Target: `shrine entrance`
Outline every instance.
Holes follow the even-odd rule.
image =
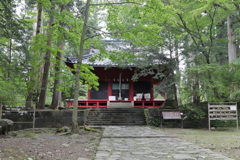
[[[128,100],[130,99],[129,94],[129,82],[124,81],[120,83],[118,82],[113,82],[112,85],[112,96],[115,96],[116,98],[116,100]]]

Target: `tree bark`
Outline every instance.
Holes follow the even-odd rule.
[[[80,75],[82,60],[84,48],[84,40],[86,33],[88,20],[89,12],[90,0],[87,0],[85,7],[84,22],[82,29],[82,32],[80,42],[79,54],[77,55],[78,61],[76,69],[75,78],[74,98],[74,105],[72,117],[72,131],[73,133],[77,133],[79,132],[78,121],[78,103],[79,89],[80,83],[79,78],[80,80]]]
[[[228,52],[229,60],[229,64],[233,62],[234,58],[235,60],[237,56],[236,55],[236,48],[235,35],[234,31],[233,24],[231,16],[228,16],[227,19],[227,24],[228,40]]]
[[[38,78],[42,70],[40,65],[40,67],[38,69],[34,68],[34,70],[38,73],[36,77],[35,78],[31,77],[30,76],[30,81],[28,83],[28,91],[26,99],[26,108],[30,108],[32,105],[32,101],[37,102],[38,96],[39,95],[39,91],[36,86],[37,84],[37,82],[36,81],[40,78]],[[40,33],[41,32],[42,24],[42,4],[40,3],[38,3],[38,13],[36,19],[37,17],[37,23],[35,26],[33,23],[33,30],[34,28],[33,37],[34,37]]]
[[[37,22],[36,31],[36,35],[40,33],[41,32],[42,18],[42,5],[40,2],[38,5],[38,9]]]
[[[46,97],[47,88],[48,80],[48,76],[49,72],[50,64],[51,51],[48,49],[47,49],[45,57],[44,69],[43,73],[42,84],[40,93],[39,100],[38,108],[40,109],[44,109],[45,105]],[[49,27],[48,35],[47,46],[51,47],[51,41],[52,43],[51,35],[51,31],[49,30],[51,30]],[[53,24],[54,20],[54,15],[51,15],[50,18],[49,22],[49,26],[50,28]],[[51,8],[52,12],[54,9],[54,4]]]
[[[228,41],[228,50],[229,64],[231,64],[237,57],[236,50],[236,46],[235,35],[233,26],[232,17],[229,15],[227,18],[227,25]],[[233,95],[233,91],[234,93],[237,89],[237,86],[236,85],[232,83],[230,86],[230,98],[232,99],[236,98]],[[230,69],[231,71],[231,68]]]
[[[200,97],[198,93],[199,89],[198,77],[197,73],[195,76],[190,79],[189,80],[191,86],[192,92],[191,102],[194,103],[199,103],[200,101]],[[190,59],[190,67],[196,66],[195,65],[195,61],[194,63],[195,59],[195,56],[193,52],[191,52],[189,53]]]
[[[61,68],[61,64],[62,54],[59,50],[57,53],[56,59],[55,70],[54,88],[53,90],[52,101],[50,107],[52,109],[59,109],[57,108],[61,106],[61,96],[62,92],[58,90],[60,82],[61,83],[62,83],[61,76],[61,72],[60,74]],[[63,50],[64,44],[63,42],[58,42],[58,48],[61,50]],[[61,13],[62,13],[64,9],[65,11],[66,4],[62,4],[61,7]],[[63,27],[63,23],[60,23],[61,27]]]
[[[59,109],[57,108],[61,106],[61,94],[62,92],[58,90],[59,86],[62,82],[61,77],[61,72],[60,74],[61,68],[62,53],[58,51],[57,54],[56,58],[55,71],[54,90],[53,88],[53,90],[52,101],[50,107],[52,109]],[[58,42],[58,48],[62,50],[64,46],[63,42]]]

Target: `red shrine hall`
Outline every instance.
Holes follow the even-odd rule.
[[[99,87],[98,85],[99,90],[97,91],[93,89],[88,91],[88,99],[84,100],[78,100],[78,107],[112,107],[117,106],[122,107],[126,106],[131,107],[161,107],[165,101],[165,97],[163,96],[164,99],[155,99],[154,94],[154,84],[156,83],[150,75],[145,77],[141,77],[135,82],[131,80],[134,73],[135,68],[127,69],[121,69],[116,67],[108,68],[110,69],[105,69],[106,66],[94,66],[93,73],[99,77]],[[66,65],[72,68],[74,63],[73,62],[73,58],[67,58]],[[73,107],[73,99],[67,99],[66,102],[66,106]]]
[[[160,80],[156,81],[151,75],[141,77],[136,81],[131,80],[134,73],[136,69],[135,67],[131,67],[124,69],[118,68],[117,66],[113,66],[109,68],[109,65],[106,65],[106,62],[99,62],[91,63],[83,57],[83,63],[88,64],[94,67],[93,73],[99,77],[99,87],[98,85],[99,90],[97,91],[93,89],[88,91],[88,99],[78,99],[78,107],[93,107],[98,108],[102,107],[111,108],[119,108],[154,107],[162,107],[162,105],[165,101],[165,96],[162,92],[161,94],[157,93],[154,94],[154,85],[159,84]],[[73,65],[77,63],[77,58],[72,58],[68,57],[65,62],[66,65],[71,68],[75,68]],[[73,107],[73,99],[66,99],[66,107]],[[157,97],[154,97],[154,95],[161,95]]]

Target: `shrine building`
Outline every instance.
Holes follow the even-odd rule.
[[[165,97],[164,93],[159,94],[154,93],[154,86],[160,83],[163,80],[157,80],[153,78],[153,75],[149,75],[140,77],[137,81],[133,81],[132,78],[136,71],[137,67],[133,65],[129,65],[129,66],[123,69],[118,67],[118,65],[110,64],[110,60],[107,59],[100,61],[89,62],[89,58],[98,50],[90,49],[86,55],[84,55],[82,63],[90,65],[95,69],[92,72],[98,77],[99,87],[98,85],[99,90],[97,91],[93,89],[88,90],[88,94],[87,99],[78,99],[78,107],[89,108],[87,107],[102,108],[128,108],[151,107],[162,107],[162,105],[165,101]],[[74,69],[74,66],[77,62],[77,58],[71,57],[67,57],[65,63],[70,68]],[[73,107],[73,99],[66,99],[66,107]],[[154,97],[154,95],[160,95],[160,97]]]

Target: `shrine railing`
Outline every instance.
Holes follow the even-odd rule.
[[[134,106],[134,108],[145,107],[162,107],[162,104],[166,101],[163,99],[159,100],[148,100],[134,101],[124,100],[120,101],[116,100],[117,101],[110,101],[113,102],[118,103],[129,102],[133,102]],[[90,107],[97,108],[107,108],[107,107],[109,100],[78,100],[78,107],[86,108]],[[66,107],[73,107],[74,105],[73,99],[67,99],[65,100],[66,104]]]

